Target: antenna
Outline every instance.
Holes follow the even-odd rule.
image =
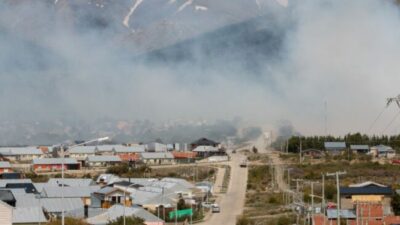
[[[388,107],[394,102],[396,103],[399,108],[400,108],[400,93],[398,96],[390,98],[387,98],[387,103],[386,107]]]

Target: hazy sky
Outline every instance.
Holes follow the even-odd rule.
[[[220,58],[216,52],[211,51],[212,58],[195,44],[188,50],[194,56],[194,60],[173,64],[134,59],[135,49],[140,42],[126,42],[128,30],[121,24],[126,12],[105,18],[121,18],[120,26],[93,28],[92,23],[76,25],[76,18],[71,18],[71,8],[59,8],[37,2],[11,6],[0,2],[0,120],[53,120],[67,116],[88,120],[104,117],[127,119],[148,119],[158,121],[174,119],[224,119],[239,116],[250,123],[272,128],[282,120],[290,120],[296,129],[305,134],[324,133],[324,101],[328,104],[328,133],[342,134],[354,131],[365,132],[384,106],[386,97],[399,94],[400,68],[400,29],[399,7],[388,0],[329,0],[317,1],[313,0],[293,1],[285,8],[273,1],[266,1],[262,14],[267,16],[257,22],[257,28],[266,29],[280,39],[277,55],[257,56],[263,50],[249,51],[231,58],[224,56]],[[397,112],[393,105],[377,123],[371,132],[380,133]],[[400,119],[386,132],[400,131]],[[248,57],[257,62],[257,69],[246,61]],[[240,46],[228,46],[232,52],[237,52]],[[244,37],[255,34],[241,31]],[[224,46],[215,51],[224,51]],[[260,41],[270,41],[266,37]],[[267,19],[273,18],[273,23]]]

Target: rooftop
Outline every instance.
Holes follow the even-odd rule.
[[[63,160],[63,158],[41,158],[39,159],[33,159],[33,164],[41,164],[41,165],[45,164],[49,165],[58,164],[62,164]],[[64,158],[64,164],[78,164],[77,160],[73,158]]]
[[[121,158],[117,156],[88,156],[87,159],[88,162],[121,162]]]
[[[325,142],[324,145],[325,148],[328,149],[342,149],[346,148],[346,143],[344,142]]]

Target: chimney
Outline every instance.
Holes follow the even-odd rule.
[[[89,206],[88,205],[84,205],[84,218],[88,218],[88,210]]]

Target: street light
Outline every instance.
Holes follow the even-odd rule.
[[[69,147],[67,148],[71,149],[75,147],[80,146],[91,143],[96,142],[101,142],[105,141],[109,139],[109,137],[101,137],[103,138],[99,138],[91,140],[81,143],[73,145],[66,145],[62,144],[58,145],[61,149],[62,160],[61,177],[62,181],[61,188],[61,198],[63,203],[64,201],[64,189],[63,191],[64,185],[64,158],[65,160],[64,153],[64,147]],[[65,225],[65,215],[63,205],[62,208],[62,225]]]

